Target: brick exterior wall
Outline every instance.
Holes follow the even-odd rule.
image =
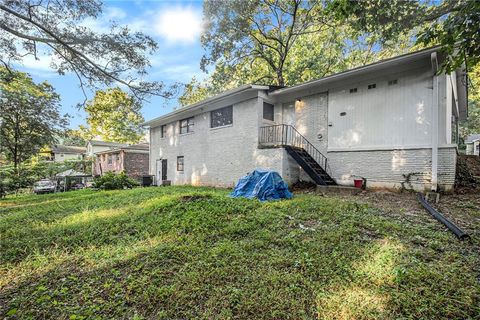
[[[123,171],[130,177],[140,180],[142,176],[149,174],[149,154],[147,153],[126,152],[124,150],[105,154],[96,155],[94,166],[94,175],[100,175],[106,172],[111,171],[118,174]],[[111,158],[111,162],[109,165],[108,160],[109,155]]]
[[[263,101],[257,97],[233,104],[233,125],[217,128],[210,128],[210,112],[205,112],[195,115],[193,133],[179,134],[179,120],[167,124],[167,135],[162,139],[160,126],[150,128],[151,140],[151,146],[150,173],[156,177],[157,183],[161,175],[161,159],[167,159],[167,179],[174,184],[185,184],[230,187],[234,186],[240,177],[257,168],[268,168],[282,173],[284,164],[284,157],[285,151],[281,149],[258,149],[258,128],[262,123]],[[185,171],[181,172],[176,170],[178,156],[183,156]],[[225,106],[230,105],[226,101]]]
[[[95,155],[95,161],[93,169],[93,175],[101,175],[106,172],[111,171],[116,173],[120,173],[123,169],[123,157],[120,151],[104,154],[99,154]],[[111,157],[111,163],[107,162],[109,157]]]
[[[360,176],[368,179],[367,186],[374,188],[386,188],[395,189],[402,188],[402,181],[406,188],[412,188],[416,190],[431,189],[431,148],[403,149],[393,149],[350,151],[342,151],[328,152],[328,93],[320,93],[302,97],[301,101],[295,101],[295,128],[321,152],[327,156],[332,175],[338,184],[345,185],[353,185],[353,176]],[[453,189],[455,178],[456,150],[454,146],[439,148],[438,159],[438,185],[440,189],[448,191]],[[290,156],[286,154],[282,174],[289,184],[298,180],[311,181],[309,177]],[[411,187],[405,180],[410,175]],[[276,104],[281,109],[282,104]]]
[[[149,174],[149,153],[139,153],[123,152],[123,167],[125,171],[128,176],[136,179],[140,179],[144,176]]]
[[[412,188],[419,191],[430,188],[431,184],[431,149],[410,149],[408,150],[383,150],[340,152],[329,152],[328,157],[333,174],[334,179],[340,184],[347,185],[353,185],[353,176],[359,176],[367,179],[367,186],[375,188],[401,188],[403,183],[406,188]],[[439,148],[438,175],[438,184],[441,189],[448,191],[452,189],[455,181],[456,147]],[[407,182],[407,176],[410,176],[411,187]]]
[[[338,95],[334,97],[325,92],[303,95],[301,99],[293,98],[294,102],[288,100],[275,102],[275,118],[273,122],[263,120],[263,99],[270,103],[268,96],[260,92],[258,97],[240,102],[225,101],[224,106],[233,105],[233,124],[220,128],[210,128],[210,112],[204,112],[202,107],[194,117],[194,133],[179,134],[179,120],[168,123],[166,137],[161,138],[161,126],[151,127],[150,132],[150,174],[160,177],[161,159],[168,159],[167,180],[171,180],[173,184],[186,184],[231,187],[245,174],[256,168],[265,168],[278,171],[288,183],[310,179],[296,162],[282,149],[258,149],[258,131],[260,126],[285,123],[294,125],[299,132],[327,157],[333,178],[341,185],[353,185],[353,176],[366,177],[368,187],[381,188],[395,188],[410,187],[406,180],[409,175],[411,187],[416,190],[431,189],[431,149],[429,145],[429,113],[423,110],[429,105],[407,103],[396,105],[392,112],[403,121],[401,125],[392,126],[387,135],[375,135],[377,128],[379,133],[385,128],[378,124],[383,118],[393,114],[381,113],[373,114],[366,129],[375,129],[368,134],[371,144],[356,148],[344,147],[329,150],[329,139],[342,137],[333,137],[333,129],[329,130],[329,119],[329,107],[331,103],[343,104]],[[445,136],[443,121],[440,116],[438,166],[438,185],[441,190],[452,190],[454,183],[457,151],[455,145],[448,145],[442,140]],[[424,130],[422,144],[416,145],[417,138],[411,139],[410,127]],[[184,156],[184,171],[180,172],[176,170],[178,156]],[[399,147],[393,142],[407,136],[408,131],[410,139],[407,144],[398,143]],[[413,86],[424,93],[428,88],[406,82],[406,85]],[[426,75],[413,72],[409,77],[425,79]],[[294,116],[287,114],[294,109]],[[294,103],[294,108],[286,107]],[[412,117],[411,110],[415,111]]]

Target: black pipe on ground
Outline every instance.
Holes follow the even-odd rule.
[[[418,193],[417,195],[420,202],[423,206],[434,218],[442,223],[451,231],[456,235],[459,240],[464,240],[470,238],[470,236],[446,218],[439,212],[431,206],[421,193]]]

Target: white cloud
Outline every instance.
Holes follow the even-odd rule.
[[[33,69],[43,71],[50,71],[52,70],[50,66],[52,61],[52,57],[47,55],[38,55],[38,60],[32,55],[28,55],[24,57],[23,56],[21,63],[24,67],[31,69]]]
[[[115,20],[116,19],[122,19],[126,17],[127,15],[127,14],[123,9],[116,7],[107,7],[105,11],[105,14],[107,18]]]
[[[162,10],[156,20],[154,26],[156,33],[171,43],[192,43],[198,40],[201,33],[203,25],[201,12],[190,7],[177,7],[175,8],[167,8]]]
[[[54,58],[51,54],[43,50],[39,44],[39,50],[37,53],[37,59],[31,54],[25,55],[27,51],[20,49],[19,52],[24,55],[20,61],[13,63],[23,71],[30,73],[30,74],[39,76],[45,78],[49,78],[53,77],[57,75],[56,71],[51,67],[52,62],[58,63],[58,59]]]

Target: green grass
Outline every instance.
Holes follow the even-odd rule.
[[[215,319],[353,319],[480,319],[480,296],[478,239],[461,243],[430,218],[417,221],[389,214],[366,205],[313,195],[299,194],[293,200],[263,203],[244,199],[230,199],[227,190],[187,187],[166,187],[103,192],[81,191],[53,195],[12,197],[0,201],[1,268],[0,273],[0,317],[34,319],[42,318],[65,319],[190,319],[194,318]]]

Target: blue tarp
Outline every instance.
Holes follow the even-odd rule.
[[[266,170],[257,169],[240,179],[231,194],[231,197],[237,198],[238,197],[243,197],[251,199],[253,198],[257,198],[262,201],[285,199],[289,199],[293,197],[293,194],[288,190],[288,186],[277,172]]]

